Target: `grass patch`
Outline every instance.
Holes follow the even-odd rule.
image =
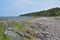
[[[28,38],[24,37],[24,40],[31,40]]]
[[[22,20],[22,21],[26,26],[30,26],[30,22],[25,21],[27,20]]]
[[[20,28],[20,30],[23,26],[17,23],[18,22],[13,22],[12,25],[14,27]]]
[[[2,29],[6,28],[4,26],[0,26],[0,40],[11,40],[9,36],[8,38],[8,36],[4,34],[4,30]]]

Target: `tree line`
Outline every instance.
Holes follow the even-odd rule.
[[[60,16],[60,8],[58,7],[54,8],[53,8],[46,10],[35,12],[28,13],[23,15],[19,15],[22,16]]]

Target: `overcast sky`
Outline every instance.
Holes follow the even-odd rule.
[[[27,13],[32,12],[44,10],[49,9],[55,7],[60,7],[60,1],[58,0],[0,0],[0,16],[16,16]]]

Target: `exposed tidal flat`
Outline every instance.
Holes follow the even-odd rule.
[[[17,17],[10,18],[12,17],[8,18],[9,17],[5,18],[0,18],[0,40],[60,40],[60,17],[44,17],[32,18],[34,17],[30,18],[32,17],[24,17],[20,18],[20,17],[15,18]]]

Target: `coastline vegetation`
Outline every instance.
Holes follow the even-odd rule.
[[[10,37],[4,34],[4,26],[0,26],[0,40],[11,40]]]
[[[38,17],[43,16],[47,17],[54,16],[60,16],[60,8],[58,7],[54,8],[53,8],[46,10],[36,12],[26,13],[28,14],[18,15],[21,16],[35,16],[33,17],[40,16]]]
[[[19,34],[19,32],[25,32],[26,33],[26,30],[23,29],[24,27],[28,27],[30,25],[30,23],[24,20],[21,20],[21,21],[15,21],[15,20],[11,20],[10,22],[9,20],[5,20],[5,19],[0,19],[8,22],[0,22],[0,40],[11,40],[11,38],[7,35],[4,34],[4,28],[6,28],[7,27],[8,28],[8,27],[12,27],[12,28],[14,27],[17,28],[19,32],[16,32],[16,34],[20,35],[24,40],[30,40],[31,35],[30,36],[26,36],[26,37],[21,34]],[[4,23],[6,23],[5,25]],[[7,25],[6,25],[7,24]],[[16,30],[17,31],[17,30]],[[14,32],[14,31],[13,31]]]

